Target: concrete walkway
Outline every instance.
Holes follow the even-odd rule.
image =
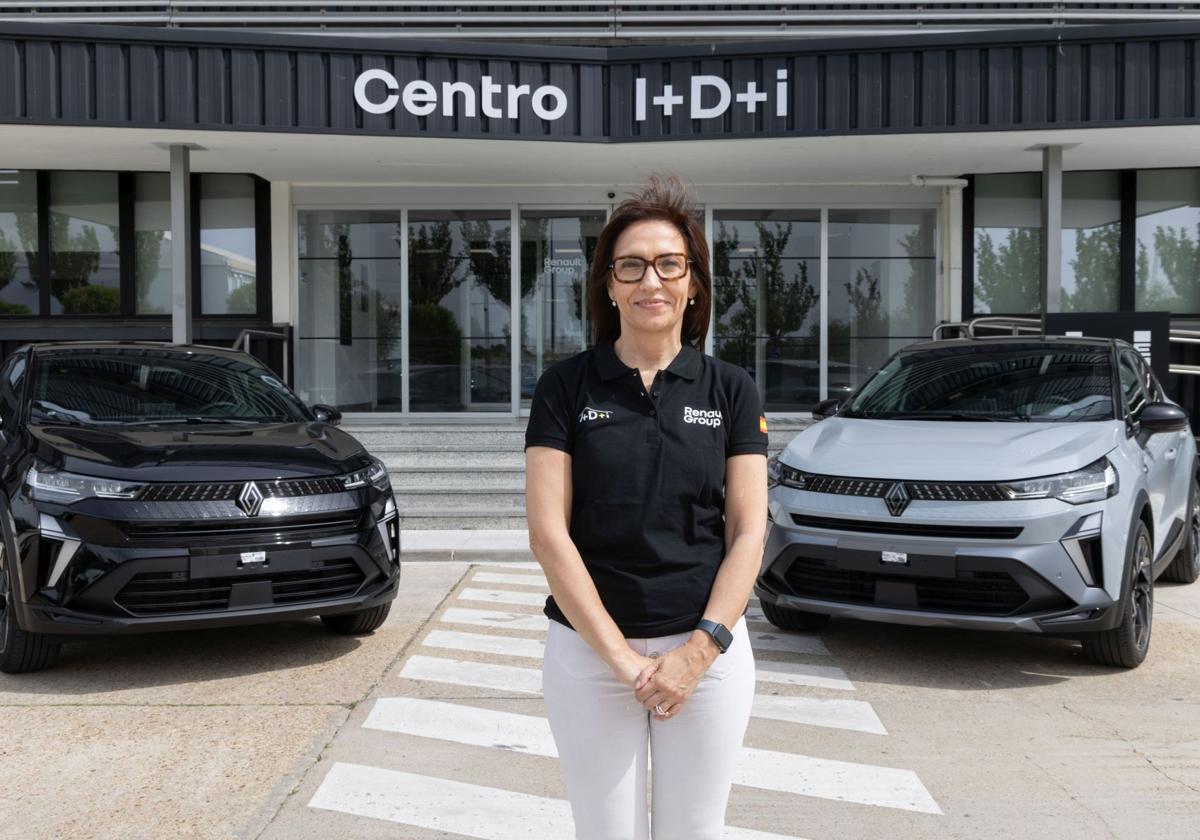
[[[532,560],[527,530],[460,529],[456,530],[401,530],[401,549],[403,562],[440,561],[467,561],[478,562],[488,560],[507,562]]]

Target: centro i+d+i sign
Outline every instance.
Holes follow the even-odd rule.
[[[555,85],[499,84],[490,76],[482,76],[478,85],[464,81],[443,81],[440,86],[423,79],[412,80],[403,85],[392,73],[380,68],[361,72],[354,84],[355,101],[365,112],[384,115],[400,107],[414,116],[427,116],[440,109],[442,116],[476,118],[481,110],[483,117],[513,119],[518,118],[521,98],[528,97],[534,114],[542,120],[553,121],[562,118],[568,110],[567,92]],[[669,117],[678,115],[699,120],[721,118],[735,102],[748,113],[757,113],[760,104],[766,111],[774,98],[774,116],[784,117],[788,114],[787,69],[778,69],[772,95],[766,90],[759,91],[757,81],[749,81],[736,94],[724,78],[713,75],[691,75],[688,84],[679,86],[689,94],[677,93],[674,84],[665,84],[653,96],[645,77],[634,79],[634,119],[644,122],[654,109]]]

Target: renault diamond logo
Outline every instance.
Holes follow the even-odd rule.
[[[257,515],[261,507],[264,497],[255,482],[249,482],[244,487],[236,501],[237,506],[246,513],[246,515],[252,517]]]
[[[895,482],[888,491],[884,498],[890,514],[897,517],[901,515],[910,503],[910,498],[902,482]]]

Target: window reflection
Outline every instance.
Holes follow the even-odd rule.
[[[135,241],[135,265],[134,270],[136,287],[135,314],[170,314],[172,302],[172,285],[170,195],[169,176],[165,173],[138,173],[135,178],[134,233]]]
[[[115,172],[51,172],[50,177],[50,276],[51,314],[84,315],[120,314],[118,178]]]
[[[40,309],[40,300],[37,279],[38,250],[37,187],[36,173],[32,171],[0,170],[0,315],[37,315]]]
[[[1139,171],[1137,177],[1136,308],[1143,311],[1170,311],[1177,314],[1192,314],[1200,312],[1200,169]]]
[[[247,175],[206,174],[200,176],[200,274],[202,314],[254,314],[257,310],[255,205],[255,179]]]

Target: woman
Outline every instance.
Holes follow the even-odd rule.
[[[587,282],[594,348],[554,365],[539,380],[526,435],[527,506],[531,548],[551,585],[545,613],[551,618],[543,674],[546,711],[557,746],[579,840],[647,840],[647,793],[648,758],[652,760],[652,823],[654,840],[715,840],[723,835],[724,813],[753,698],[754,662],[742,614],[760,565],[766,522],[766,425],[754,384],[744,370],[702,355],[712,302],[709,252],[689,194],[675,178],[655,178],[636,196],[619,204],[599,238]]]

